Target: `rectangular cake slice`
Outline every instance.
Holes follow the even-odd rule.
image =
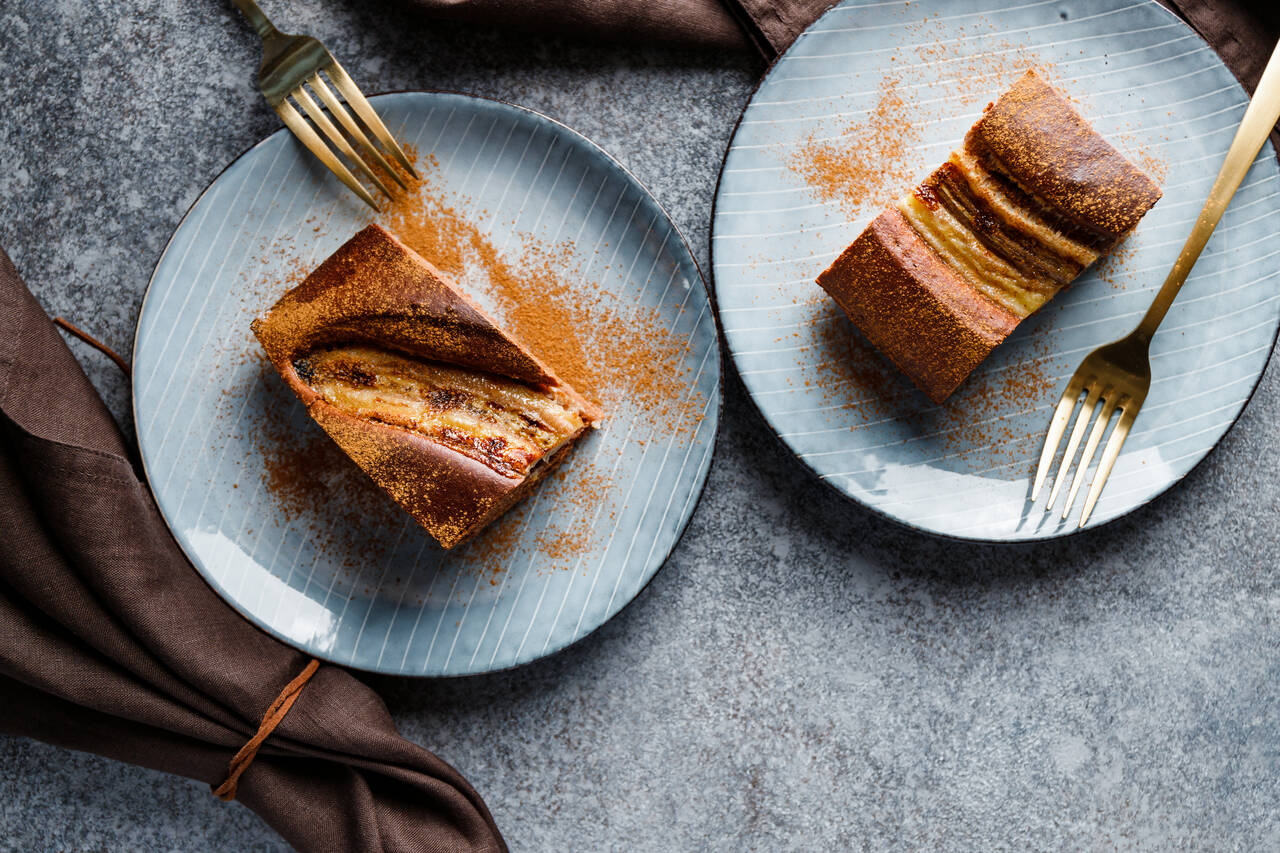
[[[252,326],[272,363],[306,406],[309,414],[358,465],[447,549],[462,543],[512,506],[563,458],[575,440],[601,417],[600,412],[465,296],[448,277],[383,229],[371,225],[350,239]]]
[[[920,184],[882,212],[816,281],[833,298],[869,340],[936,402],[942,402],[1015,327],[1126,236],[1162,195],[1154,182],[1090,127],[1063,95],[1031,70],[986,110],[965,136],[964,145]]]

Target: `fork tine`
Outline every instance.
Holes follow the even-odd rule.
[[[325,135],[357,168],[362,175],[373,183],[379,190],[390,198],[391,194],[385,185],[363,159],[358,156],[346,139],[315,102],[303,86],[299,85],[291,94],[316,125],[322,130]]]
[[[1091,431],[1072,480],[1062,514],[1063,519],[1067,518],[1071,508],[1093,458],[1100,440],[1121,396],[1118,390],[1113,388],[1109,390],[1103,401],[1103,406]]]
[[[364,123],[407,172],[416,180],[420,177],[404,153],[352,79],[337,61],[333,59],[332,64],[324,69],[340,93]]]
[[[1047,434],[1038,466],[1030,499],[1034,503],[1044,483],[1071,414],[1083,389],[1083,379],[1073,376],[1056,409]]]
[[[1100,395],[1101,384],[1094,381],[1078,414],[1049,496],[1045,511],[1049,512],[1053,507],[1070,470],[1078,447],[1094,411]]]
[[[409,189],[397,170],[390,165],[361,129],[351,115],[349,110],[340,102],[317,71],[306,81],[316,93],[327,108],[338,120],[351,137],[361,146],[362,150],[371,156],[383,170],[387,173],[404,189]]]
[[[325,144],[311,126],[286,99],[276,107],[276,111],[286,125],[309,149],[321,161],[348,187],[377,212],[378,208],[373,197],[368,191],[341,162]]]
[[[1109,476],[1123,444],[1137,415],[1135,408],[1131,405],[1122,408],[1120,417],[1107,442],[1085,502],[1079,526],[1083,527],[1088,519]]]

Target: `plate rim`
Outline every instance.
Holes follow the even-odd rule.
[[[445,95],[494,104],[543,120],[591,147],[638,187],[668,222],[690,260],[709,305],[716,353],[715,427],[709,439],[711,446],[706,469],[700,473],[695,497],[673,540],[652,572],[634,594],[600,622],[580,636],[529,659],[463,673],[431,673],[372,667],[335,659],[330,653],[309,648],[248,612],[206,572],[176,532],[152,484],[151,475],[141,441],[138,413],[137,373],[130,372],[130,407],[144,482],[161,519],[197,575],[224,602],[248,622],[280,642],[331,665],[381,676],[421,679],[451,679],[474,678],[513,670],[553,658],[586,640],[625,611],[646,592],[681,543],[702,501],[717,457],[724,424],[725,339],[710,277],[703,270],[686,235],[667,209],[644,182],[612,154],[589,136],[540,111],[501,99],[451,89],[403,88],[376,91],[367,95],[371,100],[390,95]],[[180,229],[218,181],[235,165],[252,152],[281,135],[290,135],[288,128],[281,127],[241,150],[213,175],[177,220],[154,264],[137,309],[130,352],[130,365],[136,364],[141,333],[141,324],[156,276]]]
[[[730,365],[734,376],[751,404],[751,410],[786,456],[808,476],[845,501],[903,529],[938,539],[957,543],[1011,547],[1040,545],[1059,542],[1066,538],[1104,530],[1163,497],[1201,466],[1234,428],[1249,407],[1270,365],[1280,338],[1280,321],[1276,326],[1267,356],[1239,410],[1210,448],[1184,472],[1146,498],[1113,517],[1088,527],[1069,527],[1046,536],[1005,539],[997,539],[981,536],[966,536],[931,529],[891,514],[838,487],[822,477],[783,440],[740,375],[737,363],[719,319],[719,304],[716,295],[716,260],[715,233],[726,166],[744,117],[754,102],[759,91],[779,64],[788,56],[804,36],[835,10],[855,3],[859,0],[836,0],[795,38],[787,48],[770,61],[753,86],[728,138],[715,185],[708,233],[709,289],[722,339],[722,360]],[[1181,25],[1211,51],[1215,59],[1231,76],[1236,87],[1249,96],[1242,83],[1217,52],[1194,27],[1156,0],[1147,0],[1147,8],[1153,7]],[[1263,144],[1264,151],[1269,145],[1275,159],[1280,160],[1280,149],[1276,148],[1273,132]]]

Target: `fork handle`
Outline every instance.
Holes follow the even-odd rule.
[[[1269,60],[1202,210],[1163,285],[1134,334],[1149,342],[1178,293],[1259,151],[1280,118],[1280,43],[1278,43]]]
[[[278,31],[270,21],[254,0],[231,0],[244,16],[260,37],[266,39],[274,35],[279,35]]]

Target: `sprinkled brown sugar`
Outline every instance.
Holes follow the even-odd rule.
[[[868,421],[897,415],[897,408],[892,401],[893,395],[905,387],[879,353],[859,334],[855,332],[847,318],[833,301],[824,297],[814,299],[807,305],[809,322],[803,324],[796,336],[809,356],[805,360],[805,386],[820,393],[823,405],[836,406],[857,412],[860,418]]]
[[[1122,241],[1110,252],[1101,258],[1094,267],[1095,273],[1100,280],[1108,284],[1114,289],[1121,289],[1124,271],[1134,253],[1134,243],[1127,239]]]
[[[587,514],[599,507],[608,507],[611,499],[611,483],[607,469],[584,454],[571,456],[547,477],[548,482],[539,487],[556,495],[571,494],[574,520],[566,525],[554,523],[536,514],[536,506],[546,497],[537,493],[513,508],[455,554],[456,558],[474,574],[488,578],[491,585],[499,585],[503,574],[518,556],[517,548],[522,545],[537,552],[539,564],[546,570],[562,571],[573,569],[584,555],[590,552],[594,543],[591,530],[583,523]],[[611,508],[603,516],[611,519],[616,515]],[[570,480],[574,485],[570,494],[564,487]]]
[[[954,115],[957,104],[970,108],[981,106],[990,99],[990,93],[1006,89],[1013,79],[1030,68],[1046,73],[1051,67],[1032,50],[997,37],[997,27],[981,18],[959,29],[961,40],[951,39],[949,26],[927,18],[906,26],[916,44],[906,54],[889,56],[894,73],[880,80],[876,105],[863,117],[847,124],[832,138],[831,128],[813,132],[788,159],[789,167],[803,178],[815,196],[823,202],[838,202],[848,216],[888,204],[913,177],[918,164],[911,161],[911,146],[921,141],[925,127]],[[911,72],[922,70],[935,80],[939,74],[948,84],[948,97],[922,105],[916,97],[920,85],[909,81]]]
[[[585,527],[547,531],[539,534],[536,538],[540,551],[552,561],[561,564],[590,550],[592,543],[592,533]]]
[[[839,202],[847,214],[854,215],[865,206],[881,206],[890,200],[889,192],[912,178],[906,155],[907,146],[918,139],[920,133],[910,121],[910,109],[899,88],[897,78],[886,78],[880,83],[878,103],[865,120],[852,123],[835,139],[822,139],[817,132],[811,134],[790,159],[790,168],[801,176],[823,202]]]
[[[1021,416],[1054,393],[1059,382],[1049,366],[1052,356],[1046,335],[1030,336],[1020,343],[1019,363],[992,370],[980,369],[942,405],[933,405],[885,359],[829,299],[812,305],[811,321],[794,335],[807,354],[802,370],[804,387],[818,392],[822,404],[852,414],[851,430],[866,429],[891,418],[906,426],[915,436],[927,436],[938,452],[959,457],[980,449],[982,458],[972,460],[984,466],[1013,463],[1025,457],[1044,424],[1033,418],[1034,423],[1021,424]],[[962,458],[953,463],[962,470],[968,467]]]
[[[1148,147],[1132,133],[1118,134],[1117,140],[1132,160],[1158,183],[1163,183],[1167,177],[1169,165],[1164,156],[1157,151]]]
[[[662,429],[688,430],[697,425],[702,400],[686,399],[687,369],[684,364],[689,344],[666,328],[659,310],[624,303],[586,279],[576,247],[569,242],[547,245],[526,234],[517,250],[501,252],[482,229],[459,207],[448,203],[433,179],[439,163],[430,155],[419,159],[424,179],[413,192],[399,195],[383,215],[381,224],[437,267],[458,278],[466,289],[482,290],[493,301],[495,312],[512,334],[548,363],[566,382],[607,411],[629,404]]]

